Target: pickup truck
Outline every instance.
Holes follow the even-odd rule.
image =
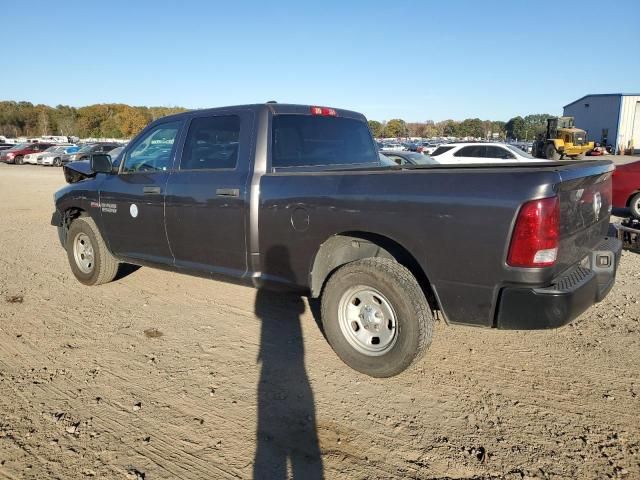
[[[376,378],[397,375],[415,362],[430,346],[435,316],[447,323],[500,329],[546,329],[565,325],[608,294],[614,283],[622,245],[608,235],[613,165],[607,161],[446,165],[389,165],[382,162],[364,116],[352,111],[323,107],[271,103],[185,112],[151,122],[113,161],[107,154],[93,154],[89,162],[69,163],[64,169],[69,184],[56,193],[52,225],[56,226],[74,275],[87,286],[113,281],[121,263],[155,267],[265,288],[289,291],[321,299],[321,321],[325,336],[339,357],[352,368]]]

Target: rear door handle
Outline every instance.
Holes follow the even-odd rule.
[[[143,189],[143,194],[147,195],[148,194],[160,194],[161,192],[161,187],[157,186],[144,186]]]
[[[216,195],[219,196],[235,197],[239,197],[239,189],[225,188],[218,188],[220,189],[216,189]]]

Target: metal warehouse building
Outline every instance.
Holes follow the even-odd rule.
[[[626,149],[633,147],[636,152],[640,151],[640,94],[597,94],[587,95],[564,106],[564,116],[574,116],[576,127],[586,130],[588,139],[597,142],[610,144],[615,146],[616,151],[620,148]]]

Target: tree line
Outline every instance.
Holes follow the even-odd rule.
[[[65,105],[53,107],[41,104],[35,105],[29,102],[0,101],[0,135],[7,137],[37,137],[45,135],[56,135],[85,137],[130,138],[143,129],[149,122],[166,115],[186,111],[181,107],[154,107],[132,106],[124,104],[96,104],[77,108]],[[461,121],[447,120],[436,122],[430,120],[423,122],[406,122],[401,119],[392,119],[386,122],[370,120],[369,125],[374,137],[459,137],[490,138],[494,133],[501,138],[530,140],[546,130],[546,119],[551,116],[547,114],[534,114],[523,117],[515,117],[506,122],[472,118]]]
[[[36,105],[29,102],[0,101],[0,135],[7,137],[36,137],[48,135],[76,136],[82,138],[90,137],[117,138],[130,138],[142,130],[147,124],[156,119],[171,114],[187,110],[181,107],[149,107],[131,106],[124,104],[96,104],[77,108],[65,105],[59,105],[55,107],[40,104]]]
[[[518,116],[512,118],[506,122],[502,121],[482,120],[478,118],[472,118],[461,121],[447,120],[436,122],[429,120],[422,122],[406,122],[401,119],[392,119],[386,122],[381,122],[374,120],[369,120],[369,127],[375,138],[420,137],[426,138],[439,137],[459,137],[489,138],[496,134],[500,138],[504,138],[523,140],[533,140],[540,134],[546,132],[546,119],[553,117],[548,114],[532,114],[524,117]]]

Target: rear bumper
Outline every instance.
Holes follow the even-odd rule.
[[[621,242],[615,238],[606,238],[584,262],[571,268],[554,280],[550,286],[542,288],[505,287],[502,291],[499,300],[495,326],[500,329],[518,329],[525,330],[557,328],[571,322],[592,305],[604,299],[613,286],[622,248]],[[605,258],[608,258],[609,265],[603,265]]]

